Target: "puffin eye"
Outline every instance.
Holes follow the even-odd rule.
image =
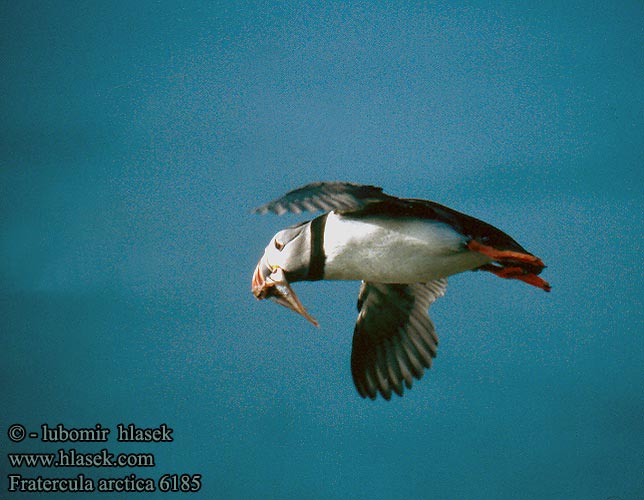
[[[284,244],[283,243],[278,241],[279,240],[275,240],[274,243],[275,248],[280,251],[284,248]]]

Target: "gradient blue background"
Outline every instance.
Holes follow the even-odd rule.
[[[152,470],[10,470],[30,477],[87,474],[93,477],[155,477],[174,472],[203,473],[201,498],[334,499],[644,499],[644,337],[643,304],[644,108],[644,5],[640,2],[514,2],[320,3],[228,2],[176,3],[162,2],[3,2],[0,11],[0,308],[0,473],[6,491],[7,451],[54,451],[62,446],[31,441],[10,444],[5,429],[16,421],[35,431],[43,423],[82,427],[132,422],[149,428],[165,423],[174,428],[174,443],[130,446],[109,442],[110,451],[156,452],[158,466]],[[543,276],[554,285],[551,293],[479,272],[452,277],[448,293],[430,309],[442,343],[433,369],[400,400],[360,400],[350,380],[349,359],[358,283],[299,283],[295,289],[322,327],[317,329],[284,308],[256,301],[250,292],[251,272],[275,231],[302,218],[251,215],[250,209],[303,184],[318,180],[343,180],[380,185],[390,194],[432,199],[486,220],[508,232],[549,265]]]

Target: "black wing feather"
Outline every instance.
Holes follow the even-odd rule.
[[[393,198],[383,193],[380,187],[343,182],[318,182],[309,184],[289,192],[279,198],[253,210],[254,213],[264,214],[270,212],[281,215],[287,212],[298,213],[305,211],[315,212],[319,210],[326,211],[337,210],[343,212],[356,210],[374,202]]]
[[[354,332],[351,365],[353,379],[360,396],[375,399],[379,393],[388,401],[391,397],[392,391],[400,396],[403,392],[403,383],[408,389],[412,386],[413,378],[420,379],[423,375],[425,369],[431,366],[432,358],[436,356],[438,340],[434,327],[427,313],[429,306],[440,296],[444,294],[447,284],[447,279],[440,279],[424,284],[384,284],[363,282],[358,299],[359,313]]]

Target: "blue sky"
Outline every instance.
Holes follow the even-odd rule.
[[[0,450],[47,452],[60,448],[36,442],[10,443],[4,430],[16,421],[34,430],[44,423],[81,427],[133,422],[149,428],[164,423],[174,428],[175,442],[130,447],[109,442],[113,451],[155,452],[157,468],[133,471],[143,478],[183,472],[204,474],[202,498],[509,499],[632,499],[644,497],[644,334],[642,269],[644,188],[644,8],[641,3],[546,2],[272,3],[159,2],[74,5],[32,1],[3,5],[0,20],[0,52],[2,59],[0,142],[0,378],[6,386],[0,399]],[[429,310],[441,340],[435,366],[401,400],[370,402],[357,397],[348,369],[358,283],[301,283],[294,288],[321,326],[318,330],[286,309],[253,299],[250,276],[272,234],[302,217],[256,216],[250,210],[300,185],[317,180],[342,180],[379,185],[392,195],[432,199],[485,220],[506,231],[548,264],[543,276],[554,286],[551,294],[481,272],[452,277],[447,294]],[[30,475],[61,476],[61,471],[41,470]],[[2,475],[13,472],[0,460]]]

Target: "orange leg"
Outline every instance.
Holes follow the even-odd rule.
[[[500,278],[509,279],[516,279],[531,285],[542,289],[547,292],[551,291],[551,287],[550,284],[535,274],[527,272],[526,270],[520,267],[498,267],[491,264],[478,268],[482,270],[491,272]]]
[[[518,262],[524,262],[541,268],[545,267],[544,263],[537,257],[532,255],[519,252],[498,250],[490,246],[485,245],[475,240],[470,240],[467,245],[469,249],[487,256],[496,261],[511,260]]]

